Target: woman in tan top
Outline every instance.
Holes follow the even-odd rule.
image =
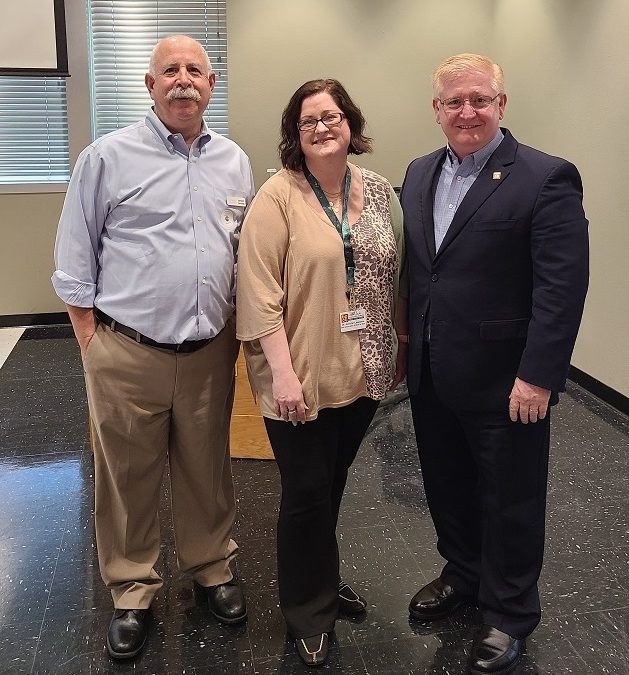
[[[406,301],[397,297],[404,256],[401,207],[388,181],[377,174],[348,163],[347,155],[371,151],[371,139],[364,135],[365,119],[338,80],[308,81],[295,92],[282,115],[280,153],[283,169],[263,185],[250,209],[242,229],[239,252],[237,307],[237,334],[243,342],[250,382],[261,409],[281,475],[282,493],[277,535],[280,605],[299,654],[307,665],[319,665],[326,659],[329,635],[339,612],[354,615],[365,612],[366,600],[340,580],[335,529],[348,471],[381,399],[404,378],[407,344]]]

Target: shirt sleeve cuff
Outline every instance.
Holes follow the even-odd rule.
[[[51,279],[55,291],[60,298],[67,304],[72,306],[89,308],[94,306],[94,300],[96,292],[96,284],[82,281],[76,279],[57,269]]]

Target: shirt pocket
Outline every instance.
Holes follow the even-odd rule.
[[[214,187],[214,203],[222,226],[229,230],[239,230],[244,219],[244,215],[247,204],[247,198],[240,188]]]

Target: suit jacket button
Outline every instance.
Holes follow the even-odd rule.
[[[439,275],[435,273],[436,274],[432,274],[431,279],[431,281],[436,282],[438,280],[439,276]]]

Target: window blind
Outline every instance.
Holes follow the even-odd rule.
[[[93,128],[94,138],[142,119],[152,102],[144,84],[144,76],[147,71],[152,48],[159,39],[172,34],[185,34],[199,41],[208,52],[216,77],[216,85],[205,115],[208,126],[222,134],[228,134],[227,90],[226,0],[88,0],[88,13],[90,25],[90,34]]]
[[[0,184],[51,183],[63,183],[70,179],[66,87],[66,78],[0,77]]]

